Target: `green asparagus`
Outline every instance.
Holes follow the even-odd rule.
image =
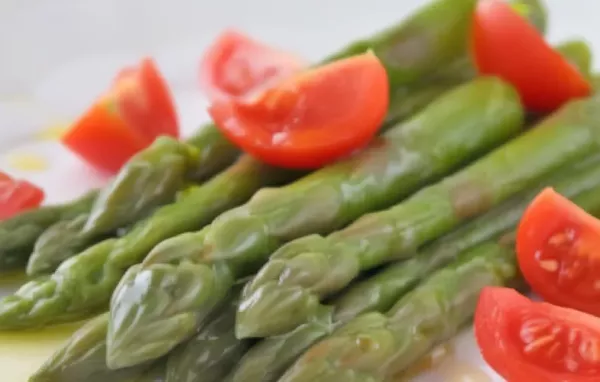
[[[100,241],[113,235],[117,230],[143,218],[158,206],[172,202],[177,192],[181,189],[195,167],[200,163],[198,151],[202,143],[207,144],[214,143],[201,139],[203,135],[199,134],[189,141],[200,145],[196,148],[188,143],[181,142],[169,137],[160,137],[151,146],[132,157],[107,187],[102,188],[89,213],[85,213],[69,221],[60,221],[41,235],[37,241],[27,266],[27,275],[34,276],[53,272],[60,263]],[[223,155],[227,157],[232,156],[226,150]]]
[[[461,254],[460,258],[447,267],[435,273],[416,288],[402,298],[385,314],[374,312],[361,315],[339,329],[332,335],[312,347],[285,373],[279,382],[326,382],[348,382],[357,381],[382,382],[398,373],[420,357],[435,344],[451,337],[467,322],[474,311],[480,290],[487,286],[505,285],[517,278],[517,268],[513,249],[492,240]]]
[[[188,341],[175,349],[168,357],[166,378],[167,382],[196,382],[200,375],[203,382],[221,382],[226,374],[236,365],[250,345],[250,340],[239,340],[235,337],[234,330],[235,316],[241,288],[234,288],[228,303],[217,312],[209,317],[208,324]]]
[[[151,146],[132,157],[119,172],[109,185],[103,188],[99,194],[90,213],[89,217],[82,231],[83,235],[92,237],[111,232],[118,228],[129,225],[147,215],[152,209],[171,202],[199,161],[198,150],[188,144],[169,137],[159,137]]]
[[[330,309],[320,303],[322,299],[344,288],[362,272],[393,260],[407,258],[414,254],[417,247],[444,234],[518,192],[529,188],[547,174],[597,151],[600,145],[600,112],[598,99],[591,98],[572,102],[523,135],[508,143],[466,168],[436,184],[422,189],[406,201],[382,212],[365,215],[346,228],[328,236],[310,235],[289,243],[278,250],[245,290],[236,321],[237,337],[265,337],[287,332]]]
[[[108,381],[115,382],[132,382],[145,371],[147,365],[137,366],[116,371],[111,370],[106,367],[106,333],[108,325],[108,314],[105,313],[88,322],[72,336],[70,340],[59,349],[53,355],[35,374],[30,377],[29,382],[104,382]]]
[[[590,79],[592,75],[591,71],[592,69],[592,54],[591,49],[585,41],[581,40],[572,40],[559,44],[556,48],[562,55],[568,59],[570,63],[578,69],[586,78]]]
[[[197,318],[208,313],[215,303],[223,298],[235,279],[248,276],[264,262],[269,254],[284,242],[314,232],[327,232],[344,225],[366,212],[392,204],[431,181],[441,177],[517,134],[522,128],[523,111],[513,89],[496,78],[482,78],[459,88],[435,101],[415,117],[389,131],[356,156],[319,170],[288,186],[260,191],[246,204],[223,214],[208,227],[198,232],[184,234],[161,243],[146,257],[141,275],[121,283],[111,304],[112,324],[110,328],[108,362],[110,367],[120,367],[163,355],[194,332]],[[156,327],[161,327],[161,345],[149,346],[153,351],[141,350],[138,338],[142,338]],[[174,296],[159,291],[166,280],[174,285],[189,285],[190,274],[194,274],[194,288],[176,287],[185,294]]]
[[[104,235],[91,237],[82,233],[82,230],[89,216],[86,212],[72,219],[59,221],[48,228],[40,235],[35,244],[27,265],[27,274],[30,276],[35,276],[52,273],[63,261],[82,251],[95,242],[108,238],[111,235]]]
[[[577,163],[562,170],[533,189],[523,194],[519,194],[449,234],[419,250],[419,254],[412,259],[391,265],[372,276],[355,284],[334,299],[330,304],[333,308],[331,312],[300,326],[290,333],[268,338],[259,342],[248,351],[225,381],[230,382],[263,382],[276,381],[295,360],[310,346],[333,331],[337,327],[366,312],[375,311],[383,312],[391,307],[399,298],[432,272],[452,261],[461,253],[477,245],[501,235],[514,228],[527,204],[543,186],[553,186],[560,193],[587,209],[593,211],[600,208],[600,198],[596,197],[591,200],[585,200],[588,195],[600,195],[600,155],[595,155],[582,163]]]
[[[89,211],[96,197],[97,193],[93,191],[73,201],[66,204],[50,206],[45,206],[29,211],[25,212],[14,217],[0,222],[0,272],[8,271],[20,268],[25,265],[37,239],[45,230],[54,224],[62,220],[69,220]]]
[[[127,268],[139,262],[156,244],[169,237],[199,228],[208,223],[218,214],[244,202],[260,187],[285,183],[290,177],[296,177],[295,173],[264,165],[248,157],[242,157],[238,162],[225,171],[200,186],[194,186],[189,189],[174,203],[160,208],[147,219],[140,222],[121,238],[108,239],[93,246],[64,262],[52,276],[39,278],[26,283],[14,295],[5,297],[0,300],[0,329],[24,328],[80,319],[100,310],[106,309],[111,295]]]

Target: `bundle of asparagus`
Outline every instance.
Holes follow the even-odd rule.
[[[111,321],[108,338],[108,360],[111,367],[123,367],[162,356],[194,332],[198,321],[209,313],[227,294],[235,280],[252,274],[278,246],[289,240],[315,232],[327,232],[348,223],[366,212],[378,209],[401,199],[431,181],[442,177],[470,160],[511,138],[522,129],[523,112],[513,89],[496,79],[482,78],[460,87],[435,101],[407,122],[394,127],[366,149],[350,159],[325,167],[290,185],[276,189],[261,190],[246,204],[226,212],[201,231],[184,234],[161,243],[143,261],[140,272],[123,279],[114,294],[111,304]],[[162,333],[155,341],[150,339],[158,324]],[[164,293],[164,286],[168,285],[182,294]],[[144,338],[147,346],[141,347],[136,338]],[[189,289],[190,282],[199,287]]]
[[[432,346],[454,334],[472,315],[475,298],[482,286],[505,284],[516,278],[510,234],[532,192],[550,184],[592,212],[600,211],[600,160],[596,130],[600,124],[595,97],[572,102],[519,138],[525,115],[514,89],[496,78],[483,78],[455,87],[474,77],[473,67],[465,52],[472,12],[477,0],[438,0],[395,27],[347,47],[323,61],[327,62],[371,50],[383,61],[390,79],[392,100],[382,136],[354,156],[309,175],[271,167],[242,155],[210,124],[185,143],[163,137],[133,158],[108,186],[69,204],[38,209],[0,223],[0,271],[27,262],[30,275],[56,272],[27,283],[16,294],[0,300],[0,328],[24,328],[79,319],[104,310],[110,299],[110,310],[88,323],[32,377],[31,381],[117,381],[211,381],[383,381],[395,376]],[[558,48],[588,76],[592,57],[585,42],[571,41]],[[546,12],[537,0],[522,0],[528,18],[543,31]],[[241,293],[234,285],[258,270],[257,275]],[[416,54],[407,43],[416,38],[427,46]],[[269,337],[256,342],[247,337]],[[355,282],[369,270],[372,275]]]
[[[79,318],[104,307],[108,301],[110,294],[127,267],[140,261],[150,249],[161,241],[177,234],[198,229],[211,220],[217,214],[242,202],[259,188],[280,184],[299,175],[269,167],[245,157],[204,185],[185,190],[179,200],[158,209],[148,217],[138,222],[121,238],[105,240],[87,248],[63,263],[51,277],[35,280],[23,287],[17,294],[0,301],[0,328],[16,328],[42,325]],[[436,13],[433,5],[409,19],[405,24],[373,37],[369,42],[378,52],[388,67],[395,67],[396,56],[385,52],[399,53],[405,48],[407,55],[413,54],[409,47],[402,48],[402,42],[419,34],[423,36],[450,35],[456,36],[451,45],[445,39],[435,40],[412,65],[416,68],[425,64],[434,71],[442,63],[465,57],[465,42],[456,46],[455,41],[465,41],[466,29],[475,0],[441,0],[440,4],[450,3],[452,9],[447,13],[448,4]],[[391,90],[398,100],[411,99],[411,95],[417,93],[415,100],[406,104],[399,102],[392,103],[393,109],[388,114],[394,118],[403,118],[429,102],[439,91],[463,80],[465,67],[460,66],[455,69],[455,75],[445,72],[445,83],[422,87],[414,76],[409,76]],[[205,151],[202,144],[198,144],[201,158],[211,158],[220,163],[219,152],[230,146],[212,126],[207,126],[200,135],[207,142]],[[114,197],[104,197],[99,200],[130,200],[121,205],[126,206],[139,197],[127,192],[127,185],[137,176],[116,178],[121,180],[107,193]],[[110,216],[116,206],[109,203],[104,213],[90,213],[98,221],[108,221],[99,216]],[[352,46],[341,51],[336,56],[354,55],[355,50]],[[117,213],[123,217],[139,215],[141,211],[129,210],[129,213]],[[202,172],[203,166],[196,163],[196,172]],[[147,179],[161,178],[147,175]],[[35,260],[39,265],[47,262]],[[222,148],[215,151],[211,147]],[[427,79],[423,78],[421,82],[426,83]],[[36,305],[36,311],[30,311]]]
[[[362,314],[370,312],[384,312],[431,273],[456,259],[459,254],[485,242],[503,236],[510,239],[509,232],[514,228],[527,204],[542,187],[553,186],[558,191],[592,213],[600,212],[600,155],[595,155],[582,162],[571,165],[541,182],[531,190],[516,196],[452,232],[419,250],[418,255],[409,260],[392,264],[371,276],[354,284],[330,302],[334,309],[334,316],[305,324],[287,334],[268,338],[253,345],[244,356],[244,352],[252,343],[247,340],[238,340],[234,335],[234,321],[237,299],[231,299],[229,303],[206,321],[206,326],[189,340],[171,353],[168,358],[167,371],[162,371],[168,382],[193,382],[198,375],[202,375],[205,382],[215,381],[265,382],[277,380],[295,360],[313,344],[331,334],[337,328]],[[83,380],[125,382],[143,373],[147,365],[111,371],[105,364],[107,318],[106,313],[87,324],[31,378],[30,382],[54,381],[67,382]],[[234,365],[233,371],[225,377],[223,371]]]

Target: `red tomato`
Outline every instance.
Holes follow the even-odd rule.
[[[44,198],[44,192],[36,186],[26,181],[20,180],[15,180],[6,174],[0,172],[0,221],[11,217],[19,213],[38,206],[41,204]]]
[[[61,139],[64,144],[89,163],[102,170],[116,173],[129,158],[152,143],[157,136],[166,135],[177,137],[179,133],[177,118],[171,96],[167,86],[152,59],[144,59],[138,67],[124,69],[116,78],[111,89],[96,102],[72,127]]]
[[[482,291],[475,315],[475,335],[482,354],[487,363],[509,382],[596,382],[600,380],[600,319],[582,312],[541,302],[533,302],[512,289],[506,288],[488,287]]]
[[[600,222],[570,201],[548,188],[539,194],[525,211],[518,228],[517,239],[517,252],[520,268],[524,276],[534,291],[551,303],[584,311],[596,315],[600,315]]]
[[[496,75],[513,84],[518,90],[525,105],[533,111],[542,112],[552,111],[571,99],[590,95],[591,86],[575,67],[547,44],[535,28],[507,4],[500,0],[484,0],[479,2],[474,17],[472,40],[473,56],[480,73],[486,75]]]
[[[249,103],[226,100],[217,101],[209,109],[211,116],[227,137],[246,151],[267,163],[282,167],[297,168],[315,168],[349,154],[356,149],[366,145],[378,130],[387,112],[389,101],[389,88],[386,70],[374,54],[367,53],[336,62],[298,74],[283,81],[279,85],[264,92]]]
[[[296,57],[258,42],[235,30],[227,30],[217,39],[207,51],[201,62],[200,69],[200,82],[203,90],[211,100],[226,98],[244,99],[272,86],[281,80],[290,76],[304,67],[304,63]]]

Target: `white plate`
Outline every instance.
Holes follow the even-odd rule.
[[[66,124],[80,113],[107,84],[117,70],[145,55],[154,55],[175,93],[182,125],[188,133],[206,119],[205,102],[198,93],[196,83],[196,68],[199,57],[211,39],[225,27],[235,26],[259,38],[316,60],[355,38],[367,35],[398,20],[426,1],[412,0],[312,0],[294,1],[268,0],[237,0],[169,2],[162,0],[52,0],[5,0],[0,5],[0,139],[0,169],[40,184],[48,192],[48,202],[67,200],[94,186],[102,185],[105,180],[57,144],[54,140],[40,137],[48,134],[48,129]],[[600,28],[597,22],[600,3],[583,0],[547,0],[551,18],[550,40],[554,42],[584,35],[597,52],[600,47]],[[419,377],[418,381],[501,381],[483,365],[473,341],[471,330],[467,330],[453,342],[454,355],[442,362],[438,372]],[[9,370],[19,364],[19,358],[4,355],[0,342],[0,369]],[[15,372],[14,382],[24,382],[27,374]],[[52,345],[38,355],[39,363],[52,349]],[[10,290],[0,287],[0,295]]]

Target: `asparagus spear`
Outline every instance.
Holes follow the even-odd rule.
[[[72,336],[69,341],[60,348],[35,374],[30,377],[29,382],[104,382],[108,381],[115,382],[132,382],[143,373],[148,365],[142,365],[115,371],[106,368],[106,333],[108,325],[108,313],[96,317],[87,323]]]
[[[438,237],[518,192],[530,187],[544,175],[599,150],[600,115],[597,111],[598,100],[591,98],[572,102],[525,134],[499,148],[473,164],[438,183],[421,190],[406,201],[382,212],[366,215],[344,229],[326,236],[311,235],[289,243],[277,251],[245,290],[236,321],[236,332],[239,338],[271,336],[287,332],[330,309],[319,303],[322,299],[344,288],[362,272],[393,260],[411,257],[419,246]]]
[[[234,332],[235,314],[237,310],[241,288],[234,288],[227,304],[209,318],[209,323],[189,340],[175,349],[168,357],[166,377],[166,382],[196,382],[200,375],[203,382],[220,382],[241,358],[250,345],[250,340],[238,340],[235,336]]]
[[[160,241],[183,232],[201,228],[220,213],[244,202],[260,187],[280,184],[295,176],[295,173],[264,165],[248,157],[242,157],[238,162],[217,176],[200,186],[194,186],[184,192],[177,202],[160,208],[147,219],[140,222],[121,238],[106,240],[95,245],[63,263],[52,276],[39,278],[26,283],[14,295],[5,297],[0,300],[0,328],[5,329],[31,327],[73,320],[88,316],[95,311],[106,309],[112,293],[127,268],[139,262]]]
[[[121,283],[111,304],[112,323],[108,339],[108,362],[110,367],[120,367],[161,356],[193,333],[198,318],[208,314],[213,306],[222,299],[235,280],[249,275],[263,263],[271,252],[284,242],[311,232],[328,232],[351,221],[369,210],[375,210],[401,199],[430,181],[440,177],[515,135],[521,128],[523,112],[514,90],[496,78],[482,78],[459,88],[440,98],[404,124],[400,124],[375,141],[365,150],[352,158],[324,168],[288,186],[260,191],[246,204],[221,215],[208,227],[198,232],[185,234],[161,243],[146,257],[141,274]],[[182,295],[170,296],[160,292],[161,285],[167,280],[182,291],[193,272],[195,285]],[[141,349],[138,338],[143,338],[156,327],[161,327],[160,342]]]
[[[474,311],[479,293],[485,286],[504,285],[514,280],[518,274],[513,249],[492,240],[461,254],[460,258],[447,267],[437,272],[397,302],[387,314],[373,312],[359,316],[322,341],[312,347],[285,373],[279,382],[299,382],[303,381],[320,382],[383,381],[401,371],[421,356],[435,344],[451,337],[467,322]]]
[[[26,264],[29,255],[33,249],[35,241],[46,229],[54,224],[58,221],[72,219],[89,210],[96,196],[96,192],[92,191],[81,197],[69,203],[60,205],[49,206],[45,206],[25,212],[14,217],[0,222],[0,272],[8,271],[19,268]]]
[[[81,233],[92,237],[110,232],[116,229],[133,223],[146,215],[151,209],[171,202],[199,161],[199,156],[196,149],[187,143],[181,142],[169,137],[159,137],[149,148],[138,153],[124,166],[108,186],[103,188],[95,202],[85,225]]]
[[[39,236],[35,243],[33,251],[30,256],[27,266],[27,275],[34,276],[51,273],[65,260],[73,256],[86,248],[93,243],[96,239],[82,234],[82,230],[89,216],[89,213],[83,213],[72,219],[59,221],[48,228]],[[109,237],[110,235],[103,235],[97,238],[97,242]]]
[[[331,302],[332,312],[300,326],[292,332],[266,339],[251,347],[227,378],[227,382],[267,382],[277,380],[294,361],[309,347],[320,339],[332,333],[333,329],[353,319],[361,314],[372,311],[384,312],[392,306],[399,298],[432,272],[452,261],[462,252],[484,242],[499,236],[515,227],[524,209],[541,188],[549,185],[584,208],[594,210],[600,208],[600,198],[586,200],[586,196],[600,194],[600,155],[595,155],[585,161],[569,166],[526,193],[519,194],[440,239],[419,250],[419,254],[412,259],[390,265],[374,275],[351,286]]]
[[[151,146],[132,157],[110,184],[100,191],[91,209],[69,221],[59,221],[39,238],[34,247],[34,252],[30,258],[27,267],[27,275],[34,276],[54,271],[61,262],[103,239],[114,235],[116,230],[140,219],[157,207],[171,202],[200,161],[198,151],[203,143],[208,146],[216,142],[206,140],[201,133],[189,141],[198,144],[197,148],[188,143],[181,142],[169,137],[160,137]],[[223,156],[229,158],[233,149],[223,151]]]

